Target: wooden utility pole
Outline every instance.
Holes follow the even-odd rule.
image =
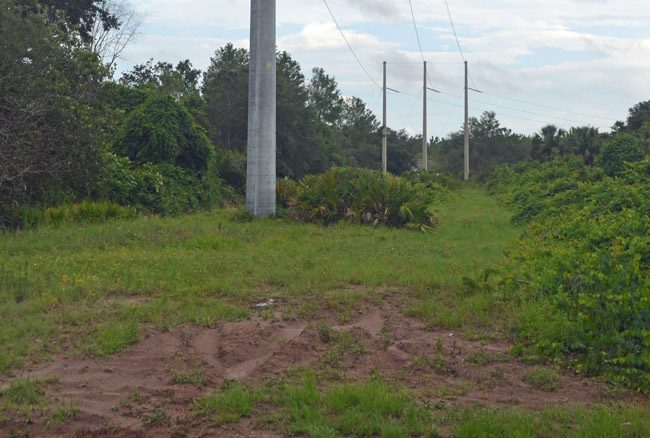
[[[423,140],[422,149],[422,160],[421,169],[426,172],[428,169],[428,145],[427,122],[427,63],[428,62],[424,61],[423,92],[423,135],[422,142]]]
[[[276,0],[251,0],[250,58],[249,79],[247,169],[247,186],[246,199],[247,211],[256,216],[270,216],[276,213]]]
[[[464,180],[469,181],[470,171],[469,143],[469,100],[468,71],[468,64],[465,60],[465,102],[464,135]]]
[[[382,141],[382,170],[385,175],[387,172],[387,81],[386,60],[383,63],[383,118]]]

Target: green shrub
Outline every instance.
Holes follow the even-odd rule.
[[[517,331],[520,341],[519,353],[533,357],[557,357],[565,354],[576,371],[592,375],[604,375],[613,381],[627,384],[638,389],[650,391],[650,161],[646,160],[627,167],[616,179],[603,176],[602,171],[569,161],[557,161],[529,167],[522,173],[500,170],[494,174],[507,178],[507,184],[493,182],[491,187],[499,187],[516,211],[515,219],[527,224],[519,246],[512,254],[509,272],[503,279],[504,286],[514,293],[513,298],[523,300],[528,317],[522,317]],[[538,315],[530,314],[537,308]]]
[[[133,218],[138,214],[134,208],[124,207],[111,202],[101,201],[84,201],[79,203],[59,206],[45,209],[44,214],[46,223],[58,225],[64,223],[98,223],[105,222],[112,219],[128,219]]]
[[[430,210],[437,193],[421,184],[413,184],[402,178],[369,170],[348,168],[334,168],[322,174],[308,176],[296,184],[282,180],[278,186],[278,203],[283,207],[288,207],[290,217],[298,221],[329,224],[344,220],[355,223],[362,223],[392,227],[403,227],[424,230],[433,228],[436,222]]]
[[[462,187],[463,183],[460,179],[452,175],[420,171],[410,171],[402,175],[403,178],[414,184],[420,183],[444,194],[444,189],[452,190],[458,190]]]
[[[107,153],[105,169],[98,196],[124,206],[131,206],[143,211],[159,214],[174,214],[212,208],[234,198],[234,192],[225,185],[218,175],[217,163],[211,160],[204,175],[198,176],[177,166],[168,164],[154,164],[148,163],[137,167],[132,164],[130,159]]]
[[[0,230],[5,229],[9,229],[13,230],[20,229],[27,229],[35,227],[44,221],[42,209],[28,206],[19,206],[11,207],[0,205]]]
[[[561,379],[560,374],[555,370],[539,366],[537,366],[530,370],[523,376],[523,380],[527,383],[540,390],[547,392],[553,392],[557,389]]]
[[[613,177],[621,175],[625,169],[625,163],[630,163],[642,161],[645,155],[645,148],[638,138],[630,134],[624,133],[619,133],[611,141],[605,144],[601,153],[598,157],[597,162],[607,175]]]
[[[202,128],[197,125],[185,107],[170,96],[153,96],[129,114],[114,144],[114,148],[117,153],[128,158],[136,164],[143,164],[147,163],[176,165],[189,172],[202,173],[207,170],[210,161],[214,154],[214,149]]]

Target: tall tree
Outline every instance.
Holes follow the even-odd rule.
[[[539,134],[535,134],[532,142],[533,148],[531,153],[533,158],[540,161],[544,161],[549,159],[554,155],[562,152],[560,148],[562,138],[566,135],[566,131],[563,130],[554,125],[547,125],[542,128]]]
[[[249,56],[247,50],[235,48],[231,43],[217,50],[203,78],[202,93],[206,103],[207,121],[207,127],[210,138],[217,147],[244,154],[246,152],[248,113],[248,66]]]
[[[600,147],[600,135],[597,128],[587,126],[582,127],[572,127],[561,141],[560,144],[560,150],[565,154],[573,154],[582,156],[584,163],[589,165],[593,164]]]
[[[80,44],[77,38],[61,31],[58,26],[47,25],[42,15],[26,14],[10,0],[0,0],[0,78],[0,194],[0,204],[9,205],[33,202],[65,196],[72,197],[91,192],[101,165],[101,149],[104,139],[103,103],[98,99],[107,72],[98,61],[97,57]]]
[[[340,121],[336,127],[335,134],[343,155],[348,165],[356,166],[374,169],[381,169],[381,143],[380,124],[376,117],[363,101],[359,98],[353,97],[344,98]]]
[[[309,104],[314,110],[319,120],[331,126],[337,123],[341,116],[343,104],[343,100],[335,79],[325,73],[324,69],[316,67],[312,71],[312,77],[310,81],[308,89],[309,95]]]
[[[117,17],[110,12],[106,5],[106,0],[14,0],[16,4],[22,8],[23,13],[39,14],[44,13],[48,23],[56,25],[61,29],[67,32],[76,33],[84,42],[88,42],[92,40],[93,29],[96,23],[100,23],[103,28],[107,30],[120,28],[120,23]]]

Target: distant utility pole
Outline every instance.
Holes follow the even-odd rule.
[[[256,216],[270,216],[276,213],[276,0],[251,0],[250,59],[248,117],[247,174],[247,188],[246,201],[247,211]]]
[[[424,61],[423,92],[423,134],[422,156],[422,160],[421,169],[426,172],[428,171],[428,145],[427,122],[427,63],[428,62]]]
[[[464,180],[468,182],[470,174],[469,139],[469,99],[468,70],[468,64],[465,60],[465,108],[464,135],[465,133],[464,142]]]
[[[386,60],[383,63],[383,118],[382,141],[382,170],[385,175],[387,172],[387,73]]]

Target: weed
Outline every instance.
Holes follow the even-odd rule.
[[[56,405],[51,411],[48,418],[46,423],[48,427],[54,426],[65,422],[75,418],[75,417],[79,411],[79,407],[75,402],[65,401],[60,404]]]
[[[203,367],[198,363],[194,368],[188,371],[184,371],[175,369],[170,369],[172,376],[172,384],[189,385],[193,385],[199,388],[203,386],[204,380],[204,371]]]
[[[149,426],[166,422],[169,418],[163,406],[161,405],[156,405],[152,411],[146,414],[142,415],[141,419],[143,426]]]
[[[257,392],[254,390],[242,384],[234,382],[228,382],[221,388],[212,394],[196,400],[193,406],[193,410],[196,414],[206,418],[210,418],[219,424],[222,424],[235,422],[242,418],[250,416],[257,401]]]
[[[548,392],[552,392],[556,390],[560,382],[561,378],[560,374],[554,370],[546,367],[536,366],[524,375],[523,380],[527,383],[540,390]]]

